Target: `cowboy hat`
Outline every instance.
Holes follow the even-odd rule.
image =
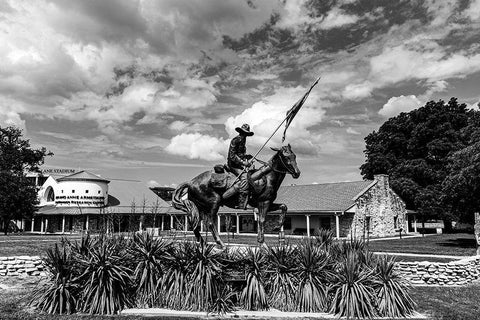
[[[241,127],[237,127],[234,129],[238,132],[247,136],[252,136],[255,134],[251,131],[250,130],[250,126],[247,124],[243,124]]]

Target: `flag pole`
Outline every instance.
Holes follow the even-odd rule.
[[[304,96],[295,104],[293,108],[289,109],[286,116],[283,120],[278,126],[257,152],[252,158],[248,160],[249,165],[244,167],[242,171],[236,178],[233,182],[232,185],[236,183],[239,179],[242,174],[246,171],[250,164],[254,161],[256,157],[263,149],[266,145],[280,128],[287,120],[291,114],[291,113],[296,112],[293,114],[293,118],[299,110],[295,111],[293,109],[296,105],[300,103],[299,109],[302,106],[311,91],[316,84],[317,84],[321,77],[318,77]],[[287,126],[288,128],[288,123]],[[285,139],[285,134],[284,137]]]

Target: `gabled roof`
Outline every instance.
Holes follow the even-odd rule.
[[[344,182],[320,184],[284,186],[280,187],[277,198],[276,203],[285,203],[290,211],[304,211],[327,212],[344,212],[354,205],[356,198],[376,184],[376,181],[370,180],[363,180],[365,181]]]
[[[97,181],[109,183],[110,181],[101,177],[101,176],[96,175],[87,171],[81,171],[70,175],[62,177],[57,179],[57,181]]]

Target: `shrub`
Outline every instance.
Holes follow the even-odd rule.
[[[79,265],[81,273],[77,280],[82,284],[81,304],[81,310],[91,314],[115,314],[119,312],[126,306],[130,305],[130,293],[131,285],[130,281],[132,274],[131,270],[125,265],[125,256],[118,253],[125,249],[118,248],[115,239],[108,239],[104,237],[99,237],[85,255],[77,255],[76,261]]]
[[[214,244],[201,244],[194,242],[186,242],[183,248],[186,250],[187,256],[190,262],[189,267],[187,287],[188,287],[187,295],[185,299],[190,309],[201,311],[207,311],[209,307],[216,301],[220,290],[223,285],[222,272],[222,252],[215,248]]]
[[[45,263],[48,270],[51,276],[50,279],[51,283],[47,286],[40,286],[35,288],[31,297],[30,305],[34,306],[41,310],[49,313],[66,314],[70,314],[76,312],[76,305],[77,301],[76,296],[78,291],[77,286],[72,280],[73,273],[73,266],[71,257],[64,246],[61,250],[56,243],[54,248],[48,248]]]
[[[157,302],[159,287],[161,283],[164,272],[162,263],[170,257],[171,240],[161,239],[156,239],[152,234],[146,233],[135,234],[132,242],[128,248],[128,252],[132,257],[135,267],[133,274],[136,290],[136,299],[140,307],[151,307]]]
[[[313,312],[326,311],[328,304],[328,296],[329,288],[328,284],[332,277],[332,266],[328,252],[309,239],[306,239],[299,244],[298,249],[298,260],[297,275],[299,283],[296,292],[297,310],[305,312]]]
[[[375,307],[373,302],[374,298],[374,293],[372,281],[373,279],[373,270],[361,262],[357,251],[346,251],[337,266],[335,274],[333,289],[333,297],[331,311],[340,317],[347,317],[370,318],[375,315]]]
[[[269,307],[268,300],[264,285],[264,270],[266,262],[265,252],[261,248],[252,249],[250,246],[246,251],[243,257],[243,261],[246,275],[246,284],[241,293],[240,298],[240,302],[243,307],[248,310],[268,310]]]
[[[213,313],[219,315],[224,315],[227,313],[235,311],[235,305],[234,301],[236,296],[236,294],[231,287],[226,285],[223,288],[218,295],[216,299],[213,303],[209,305],[208,313]]]
[[[298,280],[296,275],[298,254],[294,246],[290,245],[285,245],[283,246],[268,248],[267,253],[268,272],[266,280],[269,299],[269,305],[278,309],[285,311],[293,311],[296,307],[295,299]]]
[[[411,315],[414,310],[415,304],[408,292],[409,286],[408,282],[402,278],[394,269],[394,260],[391,260],[385,257],[381,257],[376,264],[374,282],[375,295],[377,307],[380,315],[386,317],[405,317]]]

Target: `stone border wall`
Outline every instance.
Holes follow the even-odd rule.
[[[46,276],[44,265],[42,259],[38,256],[27,256],[5,257],[0,257],[0,277],[7,276],[11,277],[16,276]]]
[[[446,263],[434,262],[429,262],[425,261],[421,262],[396,262],[396,270],[414,285],[464,285],[480,279],[480,256],[475,256],[460,260]]]

